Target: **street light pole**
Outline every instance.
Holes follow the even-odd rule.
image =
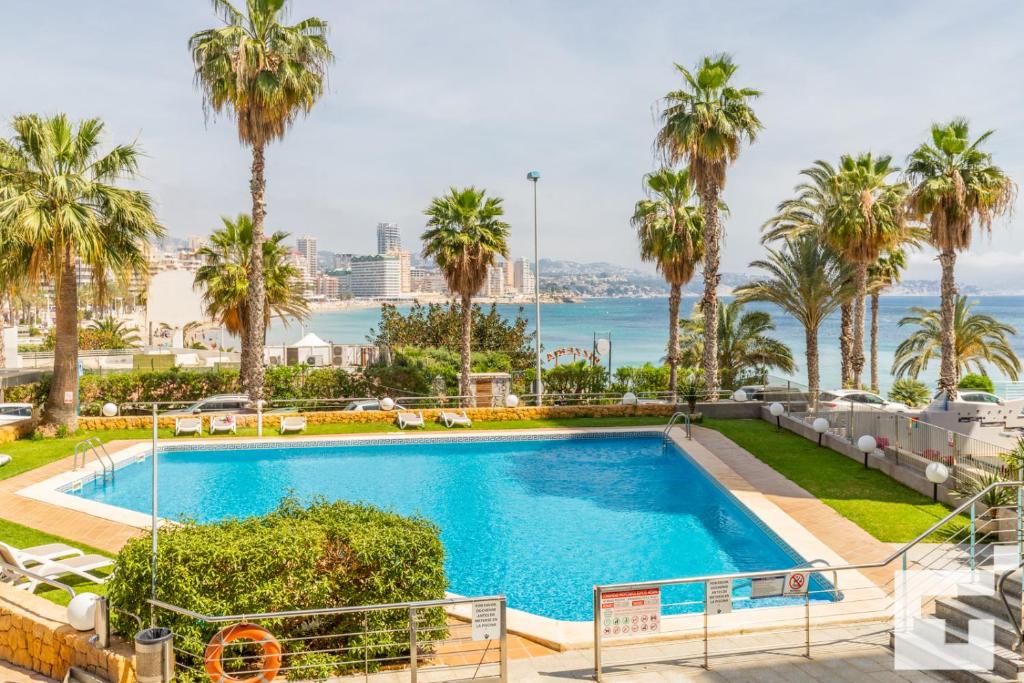
[[[539,294],[539,282],[540,278],[539,265],[539,245],[537,211],[537,184],[540,178],[540,171],[532,170],[527,175],[527,179],[533,183],[534,252],[534,284],[535,306],[535,325],[536,371],[535,380],[536,396],[536,405],[541,407],[543,399],[542,366],[541,357],[541,312]]]

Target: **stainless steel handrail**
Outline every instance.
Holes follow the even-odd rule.
[[[103,478],[105,482],[109,474],[112,480],[116,467],[112,458],[102,442],[97,436],[90,436],[77,443],[74,450],[72,467],[73,471],[79,469],[79,456],[81,456],[81,467],[85,466],[87,458],[87,454],[90,450],[100,464],[103,471]]]
[[[0,569],[16,573],[37,581],[61,589],[68,593],[71,598],[76,597],[77,593],[72,586],[29,570],[20,568],[2,561],[0,561]]]
[[[1004,605],[1007,617],[1013,627],[1017,637],[1014,644],[1014,650],[1019,650],[1024,636],[1022,633],[1021,625],[1018,620],[1013,614],[1013,611],[1004,591],[1004,585],[1009,576],[1023,567],[1024,567],[1024,559],[1017,566],[1006,570],[1000,575],[997,585],[997,591]]]
[[[692,432],[690,415],[688,412],[676,411],[670,418],[663,432],[663,437],[667,438],[673,426],[676,425],[681,416],[685,422],[685,432],[687,440],[692,440]]]

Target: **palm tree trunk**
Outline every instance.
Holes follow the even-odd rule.
[[[817,402],[817,396],[820,385],[820,376],[818,342],[818,328],[809,326],[805,330],[805,341],[807,364],[808,397],[813,407]]]
[[[955,280],[955,272],[956,253],[952,250],[946,250],[939,254],[942,275],[940,287],[941,295],[940,311],[941,327],[941,358],[939,382],[939,390],[946,393],[950,400],[954,400],[958,381],[957,377],[958,371],[955,355],[954,302],[957,292]]]
[[[871,390],[875,393],[879,393],[878,356],[878,322],[879,294],[876,292],[871,294],[870,342],[870,372]]]
[[[849,387],[852,383],[851,360],[852,334],[852,302],[849,301],[842,304],[840,308],[841,317],[840,326],[840,335],[839,339],[840,345],[841,367],[841,385],[845,388]]]
[[[707,390],[707,401],[717,401],[719,384],[718,379],[718,340],[717,336],[718,310],[717,287],[719,283],[720,248],[721,228],[718,204],[719,200],[720,188],[712,182],[704,182],[701,192],[701,201],[704,220],[704,252],[703,267],[704,291],[701,307],[704,318],[704,334],[703,357],[704,378]]]
[[[460,350],[461,358],[460,395],[467,398],[471,392],[470,381],[471,359],[471,323],[472,319],[471,294],[463,292],[461,305],[462,309]],[[467,399],[462,399],[463,406]]]
[[[670,287],[669,306],[669,326],[668,349],[669,379],[668,390],[674,398],[677,387],[679,355],[679,311],[681,296],[681,285],[673,282]]]
[[[861,377],[865,362],[864,345],[865,315],[865,300],[867,293],[867,263],[857,263],[855,271],[855,299],[853,303],[853,333],[851,363],[851,382],[854,388],[861,388]]]
[[[75,409],[78,388],[77,375],[78,351],[78,292],[76,276],[76,260],[70,250],[66,250],[63,261],[63,271],[59,277],[56,298],[54,364],[50,389],[44,408],[43,422],[47,424],[62,425],[74,432],[77,428]]]
[[[252,202],[252,242],[248,276],[248,321],[242,341],[242,372],[240,377],[243,391],[249,395],[251,400],[263,399],[264,370],[263,349],[265,290],[262,255],[264,238],[263,226],[265,215],[265,168],[264,145],[257,143],[253,147],[250,187]]]

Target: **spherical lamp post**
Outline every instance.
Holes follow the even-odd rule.
[[[738,402],[745,402],[748,398],[746,393],[743,389],[738,389],[733,393],[732,397],[733,401]]]
[[[631,405],[635,406],[638,402],[637,396],[631,392],[627,392],[622,395],[621,400],[621,405]]]
[[[949,478],[949,470],[943,463],[937,462],[932,462],[926,467],[925,474],[927,479],[933,483],[933,500],[937,502],[937,489],[938,485],[943,483]]]
[[[76,595],[69,603],[67,609],[67,613],[68,623],[75,629],[79,631],[84,631],[93,630],[95,623],[95,616],[96,604],[99,599],[99,595],[89,592],[84,592]]]
[[[823,435],[827,432],[830,427],[829,421],[823,417],[818,417],[812,422],[812,427],[818,436],[818,446],[821,447]]]
[[[875,451],[877,447],[877,443],[874,437],[867,435],[862,435],[856,442],[857,449],[864,453],[864,467],[868,469],[868,458],[869,454]]]
[[[518,396],[510,393],[505,398],[504,404],[508,408],[515,408],[519,406],[520,400]]]
[[[769,406],[769,410],[770,414],[776,418],[777,426],[777,431],[781,431],[781,415],[785,412],[785,408],[782,404],[778,402],[774,402]]]
[[[118,409],[117,405],[111,402],[106,402],[102,407],[102,412],[103,416],[108,417],[113,417],[117,415]]]
[[[380,408],[385,411],[389,411],[395,408],[395,401],[389,397],[385,397],[380,400]]]

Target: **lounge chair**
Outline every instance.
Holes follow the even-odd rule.
[[[442,411],[440,414],[440,418],[447,428],[450,428],[454,426],[460,426],[471,427],[472,422],[464,410],[457,413]]]
[[[289,432],[299,433],[305,430],[307,426],[307,419],[303,416],[286,416],[281,418],[279,428],[279,433],[283,435]]]
[[[425,428],[425,422],[423,417],[422,410],[415,413],[411,412],[397,412],[397,425],[403,430],[409,427],[414,427]]]
[[[175,419],[175,436],[186,434],[202,435],[202,418],[197,416],[195,417],[179,417]]]
[[[220,416],[211,416],[209,431],[211,435],[223,432],[228,433],[237,434],[237,421],[234,415],[222,415]]]
[[[60,560],[51,560],[39,558],[18,550],[6,543],[0,542],[0,562],[10,566],[17,570],[26,571],[50,579],[57,580],[70,575],[77,576],[91,582],[99,584],[105,583],[110,576],[102,576],[92,573],[96,570],[114,566],[114,560],[95,554],[81,555]],[[44,581],[4,568],[0,568],[0,575],[16,588],[33,592]]]
[[[16,551],[23,556],[30,556],[32,559],[41,561],[50,560],[58,560],[64,558],[81,556],[85,553],[78,548],[62,543],[52,543],[20,549]]]

